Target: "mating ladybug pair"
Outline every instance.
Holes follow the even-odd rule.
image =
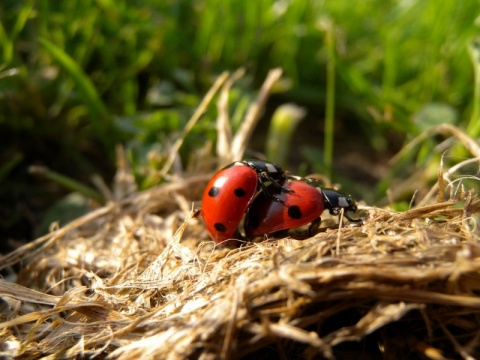
[[[201,212],[207,230],[211,238],[217,243],[221,243],[229,239],[240,237],[238,229],[244,217],[244,231],[247,239],[284,230],[295,228],[311,223],[314,228],[320,224],[320,216],[326,208],[331,214],[338,215],[343,207],[347,218],[354,222],[346,213],[358,210],[355,202],[348,196],[330,189],[322,189],[318,181],[314,179],[288,175],[277,165],[269,162],[255,160],[235,161],[217,172],[208,183],[203,195]]]

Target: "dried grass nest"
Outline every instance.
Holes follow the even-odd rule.
[[[184,197],[188,190],[205,183],[206,177],[201,176],[132,195],[126,200],[100,208],[2,258],[2,268],[28,257],[29,263],[19,272],[16,283],[0,279],[1,310],[0,339],[2,356],[31,357],[143,359],[220,358],[264,358],[270,355],[281,358],[375,358],[379,356],[405,358],[414,354],[433,359],[458,357],[475,358],[480,352],[480,255],[479,232],[472,215],[480,213],[480,201],[465,193],[459,198],[424,206],[400,213],[373,207],[361,206],[368,215],[362,224],[344,224],[340,229],[336,219],[327,219],[319,234],[304,240],[288,238],[268,240],[233,249],[215,246],[206,236],[200,221],[192,218]]]
[[[198,175],[176,180],[144,192],[133,192],[122,200],[113,201],[1,258],[0,269],[19,269],[15,281],[0,280],[0,358],[195,359],[239,358],[328,359],[425,358],[431,359],[480,358],[480,232],[477,224],[480,202],[471,191],[450,193],[442,175],[423,205],[404,212],[361,205],[365,218],[361,224],[341,222],[336,218],[326,218],[317,234],[302,241],[290,237],[255,242],[236,249],[216,246],[208,239],[200,220],[192,217],[191,199],[198,199],[210,175]],[[116,183],[128,188],[130,179],[124,168],[120,168]]]

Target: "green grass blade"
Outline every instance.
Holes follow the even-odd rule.
[[[100,204],[105,204],[105,199],[99,192],[94,189],[87,186],[74,179],[51,170],[43,166],[31,166],[29,170],[31,174],[41,176],[58,184],[72,191],[77,192],[83,195],[88,198],[93,200]]]
[[[2,62],[2,66],[4,66],[12,61],[13,55],[13,42],[7,34],[2,22],[0,22],[0,44],[2,49],[3,57]]]
[[[470,136],[475,138],[480,136],[480,37],[471,42],[469,46],[469,51],[471,59],[473,64],[474,70],[474,94],[473,109],[471,117],[469,124],[467,128],[467,132]]]
[[[89,107],[89,108],[96,117],[108,116],[108,112],[100,98],[100,97],[95,87],[88,76],[84,72],[78,64],[63,50],[51,42],[41,37],[40,43],[57,62],[69,73],[84,97]]]
[[[107,148],[112,149],[112,145],[110,140],[111,136],[111,130],[110,122],[108,118],[108,111],[101,99],[99,93],[90,79],[77,62],[62,49],[45,38],[40,38],[40,43],[44,48],[72,78],[78,90],[82,95],[87,106],[91,114],[91,119],[95,128],[97,135],[103,142]]]
[[[326,101],[325,120],[324,151],[324,158],[325,174],[330,180],[332,175],[333,152],[334,138],[334,127],[335,105],[335,45],[335,25],[329,22],[325,26],[326,35],[327,59],[327,84]]]
[[[16,17],[16,21],[12,29],[9,31],[6,30],[2,22],[0,22],[0,43],[3,50],[3,65],[9,64],[13,61],[14,57],[14,45],[16,40],[18,36],[24,28],[28,20],[33,12],[34,2],[30,2],[23,5],[20,9]]]

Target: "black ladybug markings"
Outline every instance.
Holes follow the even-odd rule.
[[[216,230],[222,233],[226,232],[227,228],[226,227],[223,223],[215,223],[214,226]]]
[[[303,215],[302,214],[300,207],[296,205],[291,205],[293,206],[289,206],[287,212],[288,216],[293,219],[301,219]]]
[[[291,219],[301,219],[303,216],[302,212],[300,207],[296,205],[292,205],[288,207],[287,214]],[[260,226],[260,221],[261,220],[256,217],[251,217],[249,220],[249,226],[254,229],[258,228],[259,224]]]
[[[247,211],[244,226],[245,232],[247,239],[251,239],[256,236],[260,236],[302,226],[316,220],[320,216],[324,209],[324,202],[323,195],[320,189],[312,185],[302,178],[291,177],[289,174],[286,181],[283,185],[283,191],[276,190],[273,186],[269,185],[268,189],[274,196],[278,196],[281,202],[269,196],[263,191],[259,193],[250,206]]]
[[[245,197],[246,195],[246,190],[240,187],[234,190],[234,195],[239,198]]]
[[[321,189],[317,180],[309,178],[304,178],[286,173],[277,164],[256,160],[246,160],[233,162],[217,172],[210,180],[203,194],[201,212],[207,231],[212,239],[219,244],[238,235],[238,229],[245,215],[244,229],[247,239],[253,237],[301,226],[313,221],[319,223],[321,213],[325,210],[329,210],[331,214],[339,214],[343,208],[345,217],[351,221],[361,221],[361,219],[353,219],[346,213],[356,212],[357,207],[354,201],[348,196],[329,189]]]
[[[217,231],[221,233],[226,233],[227,229],[226,225],[220,222],[214,223],[214,227]],[[208,196],[213,198],[214,197],[218,196],[220,193],[220,189],[216,186],[212,186],[214,187],[211,187],[208,193]],[[242,198],[242,197],[246,196],[246,192],[243,188],[239,187],[240,188],[236,188],[233,192],[236,197]]]
[[[215,186],[214,186],[212,187],[211,187],[208,193],[208,196],[211,197],[216,197],[220,192],[219,188]]]
[[[303,215],[302,211],[300,206],[296,205],[292,205],[288,207],[287,214],[291,219],[295,219],[297,220],[302,219]],[[320,187],[315,187],[316,190],[321,194],[322,194],[322,191]]]
[[[244,188],[239,187],[235,189],[234,189],[233,193],[236,197],[241,198],[246,196],[246,192]],[[215,197],[219,195],[220,194],[220,190],[219,187],[215,186],[212,186],[208,192],[208,196],[211,197]]]

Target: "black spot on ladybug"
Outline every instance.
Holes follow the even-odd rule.
[[[214,186],[209,190],[208,195],[210,197],[216,197],[220,192],[219,188],[215,186]]]
[[[224,232],[227,230],[225,225],[221,223],[215,223],[214,226],[216,230],[223,233]]]
[[[245,190],[242,188],[237,188],[234,190],[234,194],[235,196],[240,198],[245,196],[246,194]]]
[[[299,206],[293,205],[288,208],[288,216],[293,219],[300,219],[302,218],[302,214],[301,210]]]

